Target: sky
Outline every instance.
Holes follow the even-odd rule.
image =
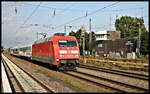
[[[14,1],[4,2],[3,0],[1,7],[1,24],[2,28],[1,30],[2,46],[6,47],[6,48],[19,46],[33,44],[35,40],[37,40],[36,32],[37,33],[47,33],[47,37],[51,36],[55,33],[64,33],[64,27],[66,24],[66,33],[68,34],[72,29],[75,33],[84,23],[85,29],[88,33],[89,31],[89,20],[91,17],[91,23],[92,31],[95,32],[99,30],[115,30],[115,20],[123,16],[127,16],[136,17],[138,18],[143,17],[145,26],[148,31],[149,25],[149,6],[148,2],[144,1],[123,1],[125,2],[119,1],[106,1],[108,2],[97,1],[91,2],[93,1],[86,1],[82,2],[76,1],[77,2],[69,1],[64,2],[48,1],[44,2],[40,1],[33,2],[22,1],[12,2]],[[44,36],[40,35],[38,37],[39,39],[43,37]]]

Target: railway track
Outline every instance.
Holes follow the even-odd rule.
[[[107,89],[111,89],[112,91],[124,93],[128,93],[131,92],[129,93],[136,92],[149,92],[149,90],[142,88],[138,87],[123,83],[111,80],[112,79],[108,79],[101,77],[96,76],[82,72],[77,71],[75,72],[62,72],[65,74],[78,78],[89,82],[97,85],[101,87],[103,87]]]
[[[143,92],[141,93],[145,92],[149,92],[149,90],[147,89],[142,88],[138,87],[123,83],[111,80],[112,79],[108,79],[96,76],[82,72],[76,71],[78,72],[64,72],[65,74],[81,79],[87,81],[96,85],[110,90],[114,92],[120,92],[124,93],[129,92]],[[97,68],[98,72],[99,70],[100,69],[96,67],[94,69],[93,67],[91,68],[93,69],[89,68],[91,66],[88,66],[87,70],[88,69],[94,70]],[[82,67],[82,65],[79,67],[83,68],[87,67],[83,65]],[[102,71],[105,72],[107,71]],[[112,72],[107,72],[110,73]],[[141,79],[140,77],[139,79]],[[35,92],[34,90],[33,92]]]
[[[40,81],[24,70],[20,67],[18,66],[14,63],[8,58],[2,54],[2,60],[4,63],[6,67],[8,67],[9,70],[15,79],[15,80],[21,91],[22,92],[32,92],[36,93],[34,92],[41,93],[39,92],[44,93],[44,92],[53,93],[53,91],[51,90]]]
[[[97,82],[91,80],[86,78],[87,77],[82,77],[78,75],[74,75],[74,73],[72,72],[63,72],[64,74],[77,78],[91,83],[104,88],[112,90],[114,92],[119,92],[126,93],[126,92],[119,89],[108,86]]]
[[[92,70],[104,72],[114,74],[125,76],[134,78],[144,80],[149,81],[149,76],[147,75],[140,74],[128,72],[116,70],[108,69],[104,68],[100,68],[92,66],[82,65],[78,66],[81,68],[84,68]]]

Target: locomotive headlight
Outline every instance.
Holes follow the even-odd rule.
[[[56,61],[58,62],[59,60],[57,57]]]
[[[60,54],[67,54],[67,50],[60,50],[60,52],[59,50]]]
[[[78,50],[72,50],[71,53],[76,54],[78,54]]]
[[[64,55],[60,55],[60,57],[64,57]]]

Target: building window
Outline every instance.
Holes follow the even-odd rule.
[[[96,38],[107,38],[107,35],[105,34],[99,34],[101,35],[96,35]]]
[[[98,44],[98,47],[102,47],[102,44]]]

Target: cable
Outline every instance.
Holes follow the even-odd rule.
[[[36,11],[39,7],[42,2],[40,2],[38,6],[34,9],[30,16],[26,19],[22,25],[23,25],[28,21],[26,20],[30,20],[29,19]]]
[[[76,21],[80,19],[88,16],[96,13],[104,9],[117,4],[118,3],[120,2],[118,0],[118,2],[111,4],[107,6],[97,10],[90,13],[86,16],[82,16],[74,19],[68,22],[66,22],[66,23],[55,27],[54,29],[55,29],[59,27],[64,26],[64,25],[74,21]]]
[[[131,10],[129,11],[137,9],[143,9],[148,7],[138,7],[136,8],[129,8],[125,9],[113,10],[105,10],[105,12],[112,12],[117,11],[115,12],[119,11],[122,11]]]
[[[61,13],[66,11],[74,5],[74,3],[72,4],[64,9],[65,10],[59,11],[61,12],[54,16],[51,16],[51,18],[53,18],[57,16],[61,16],[58,14],[62,14]],[[54,19],[51,19],[51,23],[52,21]]]
[[[84,12],[89,11],[93,11],[91,10],[86,10],[72,9],[68,9],[66,8],[64,9],[60,8],[51,7],[45,6],[41,5],[43,6],[39,6],[41,7],[52,9],[63,10],[61,11],[65,10],[66,11],[65,9],[67,9],[67,10],[72,11]],[[148,8],[146,7],[141,7],[137,8],[129,8],[125,9],[113,10],[107,10],[104,12],[114,11],[118,11],[131,10],[137,9]],[[21,4],[34,6],[38,6],[38,5],[29,4],[25,3],[21,3]],[[14,5],[4,5],[1,7],[8,6],[16,6]]]
[[[52,9],[63,10],[65,10],[66,8],[65,9],[52,7],[46,6],[42,6],[44,5],[40,6],[41,7]],[[75,9],[67,9],[69,11],[74,11],[83,12],[87,11],[87,10],[83,10]],[[38,5],[29,4],[25,3],[21,3],[25,5],[37,6]],[[90,10],[88,10],[88,11],[92,11]]]
[[[28,17],[24,22],[22,25],[24,25],[29,19],[36,11],[39,7],[42,2],[39,3],[39,4]],[[21,25],[16,31],[16,34],[19,28],[20,30]]]
[[[72,7],[73,7],[74,3],[72,4],[64,9],[64,10],[61,11],[61,13],[64,12],[68,10]]]

